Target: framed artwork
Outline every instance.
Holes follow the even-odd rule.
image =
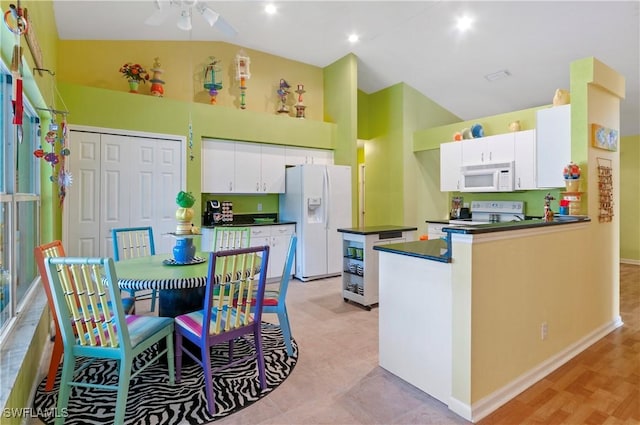
[[[592,146],[601,149],[612,151],[617,151],[619,136],[618,130],[612,129],[607,128],[598,124],[592,124]]]

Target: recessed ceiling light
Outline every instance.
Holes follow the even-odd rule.
[[[506,78],[510,76],[510,74],[508,70],[502,70],[486,75],[483,77],[490,82]]]
[[[268,3],[265,7],[264,9],[267,14],[272,15],[276,13],[277,11],[277,9],[275,5],[271,3]]]
[[[352,43],[357,43],[355,42],[359,41],[359,36],[356,34],[352,34],[348,36],[348,41]]]
[[[470,29],[472,25],[473,21],[473,19],[468,16],[462,16],[457,19],[456,26],[459,31],[464,32]]]

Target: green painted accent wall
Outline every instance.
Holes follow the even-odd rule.
[[[621,137],[620,145],[620,256],[622,260],[628,260],[640,265],[640,135]]]
[[[365,226],[388,225],[401,225],[403,217],[402,133],[402,85],[396,85],[369,95],[367,100],[369,113],[368,117],[369,139],[365,140]]]
[[[352,225],[356,226],[358,222],[357,191],[357,148],[358,124],[357,59],[352,53],[325,67],[323,72],[325,100],[324,107],[324,122],[337,123],[334,141],[334,164],[351,166],[352,172]]]

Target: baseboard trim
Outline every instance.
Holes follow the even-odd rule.
[[[575,343],[553,356],[498,390],[470,405],[451,397],[448,408],[465,419],[475,423],[487,416],[528,388],[548,375],[615,329],[623,325],[621,316],[617,316],[614,320],[600,327]]]
[[[634,265],[640,265],[640,259],[620,259],[620,263]]]

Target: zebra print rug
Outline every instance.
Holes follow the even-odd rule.
[[[214,390],[217,413],[213,416],[208,413],[204,385],[204,375],[201,367],[196,364],[183,364],[181,383],[170,386],[165,363],[156,363],[131,380],[128,394],[125,420],[124,425],[138,425],[205,424],[229,415],[257,401],[272,391],[288,377],[296,365],[298,354],[297,344],[293,340],[294,356],[288,357],[279,325],[263,323],[262,329],[267,385],[264,391],[260,391],[255,360],[248,360],[213,377]],[[116,392],[107,390],[73,387],[67,411],[62,413],[66,416],[65,425],[112,424],[115,411]],[[49,392],[44,391],[46,378],[40,384],[34,397],[34,409],[45,424],[53,424],[62,367],[59,368],[54,389]],[[96,361],[82,372],[86,380],[97,383],[116,383],[118,379],[116,361]],[[227,344],[212,347],[212,367],[227,363]],[[239,357],[254,351],[253,346],[249,341],[241,340],[234,344],[234,354]],[[78,359],[78,365],[83,359]]]

